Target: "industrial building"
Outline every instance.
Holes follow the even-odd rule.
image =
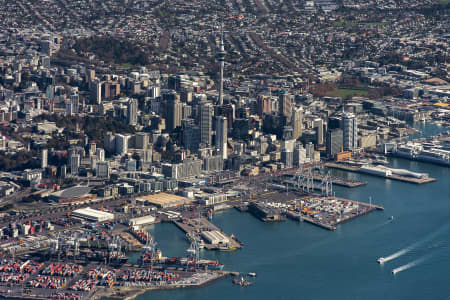
[[[110,221],[114,220],[114,214],[107,212],[93,209],[89,207],[85,207],[87,208],[83,208],[75,210],[71,213],[71,216],[81,218],[89,221],[96,222],[103,222]]]
[[[201,234],[204,239],[209,243],[214,245],[223,244],[228,244],[230,241],[225,235],[220,232],[216,230],[212,231],[203,231]]]
[[[129,221],[129,225],[132,226],[143,226],[155,223],[156,219],[155,217],[151,215],[146,215],[148,216],[144,216],[130,219]]]
[[[154,205],[161,208],[174,207],[193,202],[193,200],[183,197],[171,194],[164,193],[160,193],[158,194],[149,195],[138,197],[137,196],[136,201],[141,201],[147,204]]]
[[[54,201],[61,203],[76,202],[87,201],[91,200],[95,198],[95,195],[90,194],[91,189],[93,188],[86,186],[76,186],[52,193],[49,198]]]

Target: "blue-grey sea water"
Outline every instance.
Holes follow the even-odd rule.
[[[400,159],[389,159],[391,166],[426,173],[439,180],[430,184],[416,185],[353,173],[335,172],[337,174],[368,181],[367,186],[352,189],[335,187],[336,195],[366,202],[371,195],[373,202],[386,207],[384,212],[378,211],[339,226],[334,233],[306,223],[297,223],[290,220],[280,223],[263,223],[246,213],[241,213],[233,209],[213,215],[213,222],[226,232],[235,234],[245,244],[242,249],[234,252],[220,252],[202,251],[202,257],[216,259],[225,264],[227,270],[258,273],[255,284],[245,288],[234,286],[228,277],[201,288],[150,292],[138,297],[139,300],[208,299],[346,299],[368,300],[391,299],[450,299],[450,168]],[[150,228],[165,256],[185,255],[185,250],[189,245],[183,233],[174,224],[156,224]],[[435,134],[443,129],[432,125],[419,125],[423,131],[423,135]],[[381,256],[393,256],[397,257],[380,266],[376,261]],[[394,268],[402,268],[395,276],[391,273]],[[394,222],[387,220],[394,215]]]

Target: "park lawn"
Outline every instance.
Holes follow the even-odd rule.
[[[369,92],[367,89],[355,89],[343,88],[339,88],[331,92],[332,96],[337,97],[345,98],[349,96],[367,96]]]

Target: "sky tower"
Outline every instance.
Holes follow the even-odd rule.
[[[224,65],[224,61],[226,53],[224,49],[223,34],[223,22],[221,25],[221,33],[220,48],[218,53],[217,54],[217,60],[219,61],[220,65],[220,78],[219,97],[219,103],[218,103],[221,107],[223,104],[223,79]]]

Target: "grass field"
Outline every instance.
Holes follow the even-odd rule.
[[[133,68],[134,66],[130,63],[123,63],[120,65],[124,68]]]
[[[368,90],[364,89],[351,89],[343,88],[339,88],[330,92],[330,96],[345,98],[349,96],[367,96],[369,92]]]

